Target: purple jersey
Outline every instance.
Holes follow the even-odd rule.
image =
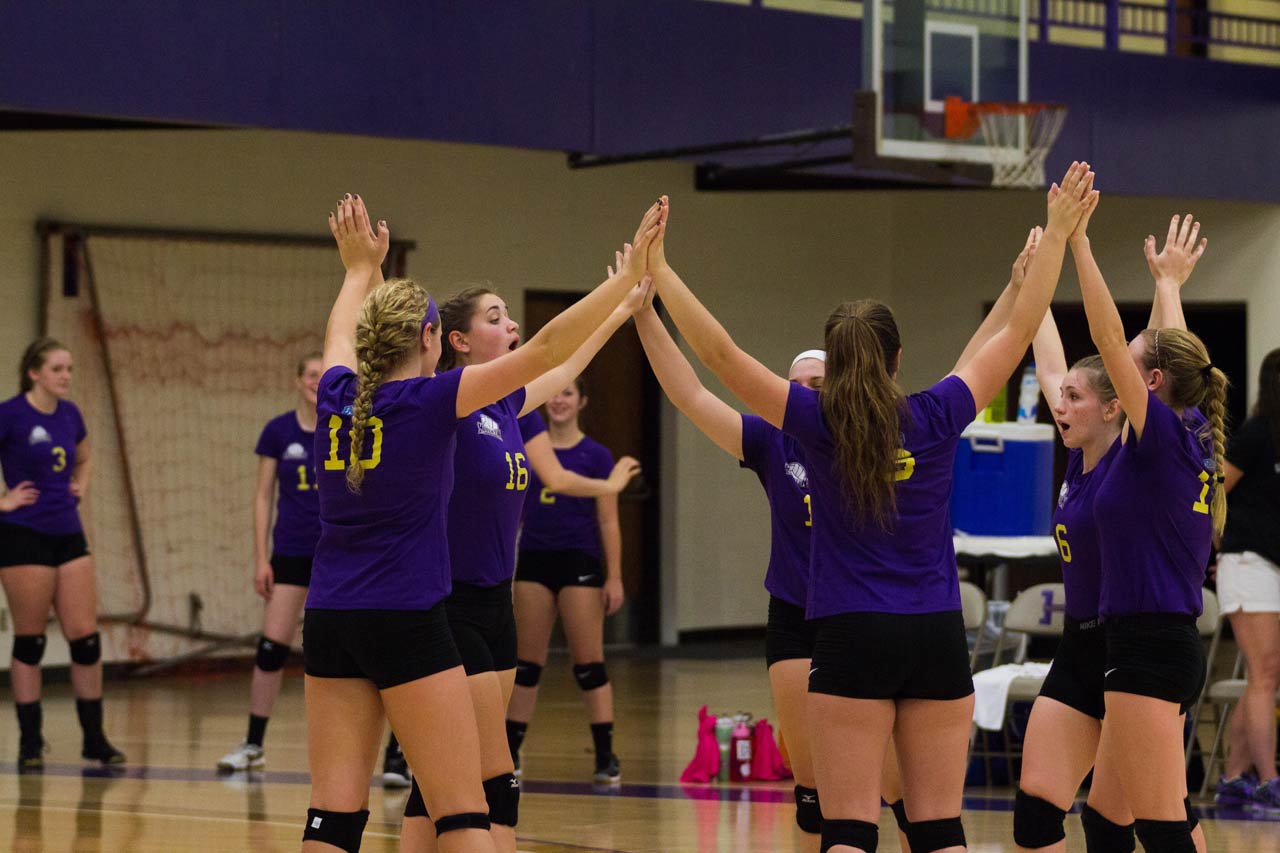
[[[1201,614],[1202,591],[1212,539],[1211,501],[1215,474],[1212,444],[1202,413],[1188,408],[1182,418],[1149,391],[1145,426],[1141,438],[1131,431],[1098,490],[1095,500],[1095,518],[1102,554],[1101,616],[1145,613]]]
[[[356,376],[348,367],[336,366],[327,370],[319,383],[315,440],[321,529],[307,602],[308,608],[350,610],[359,609],[424,610],[441,601],[450,591],[446,512],[453,481],[453,452],[460,369],[429,377],[383,383],[374,393],[371,415],[364,436],[362,463],[366,469],[361,494],[351,494],[345,482],[349,453],[350,409],[356,387]]]
[[[764,489],[770,509],[771,531],[771,551],[764,585],[770,594],[798,607],[806,607],[812,522],[810,506],[810,485],[802,450],[798,441],[756,415],[742,415],[742,467],[754,471]]]
[[[50,535],[67,535],[82,532],[82,526],[77,510],[78,499],[69,490],[76,462],[76,447],[88,434],[78,407],[68,401],[59,399],[53,414],[44,414],[33,407],[22,393],[0,404],[0,462],[7,487],[11,489],[23,481],[31,481],[39,492],[37,502],[0,515],[0,523],[19,525]]]
[[[597,514],[597,499],[565,496],[549,492],[534,473],[525,501],[523,530],[520,543],[521,551],[577,550],[601,560],[602,551]],[[610,450],[585,435],[573,448],[555,448],[556,457],[564,469],[589,478],[607,479],[612,472],[614,460]],[[526,431],[525,441],[537,434]],[[526,419],[521,418],[522,428]]]
[[[517,531],[531,475],[524,450],[524,442],[517,417],[525,401],[525,390],[521,388],[502,399],[482,408],[456,423],[455,469],[458,473],[449,502],[448,528],[449,552],[454,581],[482,587],[493,587],[513,577]]]
[[[1090,472],[1083,472],[1083,452],[1078,449],[1068,449],[1068,462],[1053,517],[1054,534],[1059,550],[1066,597],[1066,613],[1072,620],[1085,621],[1097,619],[1101,579],[1101,558],[1097,531],[1094,520],[1094,502],[1099,486],[1119,451],[1120,442],[1118,437]]]
[[[814,522],[806,614],[809,619],[850,612],[915,614],[960,610],[958,577],[949,509],[954,456],[961,432],[974,418],[976,410],[972,394],[961,378],[949,375],[930,389],[906,397],[895,477],[897,511],[888,530],[853,517],[847,508],[840,474],[834,463],[834,444],[821,410],[819,392],[792,383],[782,429],[801,443],[808,466]]]
[[[255,450],[256,455],[274,460],[277,464],[277,513],[272,535],[272,553],[288,556],[312,557],[319,535],[319,502],[314,463],[314,432],[303,431],[293,410],[270,420],[263,429]]]

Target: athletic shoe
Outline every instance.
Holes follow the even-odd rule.
[[[593,775],[593,781],[597,783],[606,784],[617,783],[621,779],[619,758],[615,755],[610,755],[606,764],[597,767]]]
[[[235,772],[265,767],[265,754],[262,746],[245,742],[219,760],[217,764],[217,770],[224,772]]]
[[[1252,803],[1258,781],[1251,772],[1228,779],[1223,776],[1218,783],[1214,799],[1216,804],[1224,806],[1242,806]]]
[[[412,773],[402,752],[397,745],[393,747],[389,744],[385,752],[382,779],[384,788],[396,789],[410,787],[412,778]]]
[[[1253,808],[1268,811],[1280,810],[1280,777],[1275,777],[1264,783],[1258,785],[1254,791],[1251,804]]]
[[[43,770],[44,765],[43,754],[47,746],[41,737],[35,739],[24,739],[20,740],[18,763],[19,772]]]
[[[87,744],[82,751],[82,758],[86,760],[97,761],[103,765],[118,765],[126,763],[126,755],[110,744],[105,737],[101,737],[95,743]]]

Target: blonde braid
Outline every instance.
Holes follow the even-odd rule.
[[[414,282],[407,279],[393,279],[379,286],[364,299],[358,316],[355,346],[358,366],[357,387],[351,410],[350,451],[346,474],[347,488],[354,493],[360,493],[367,465],[362,458],[364,436],[371,413],[374,393],[383,382],[386,375],[402,362],[420,339],[423,319],[427,308],[427,294]]]
[[[1227,496],[1223,486],[1225,446],[1225,426],[1226,414],[1225,403],[1228,379],[1223,371],[1209,364],[1206,382],[1205,402],[1209,428],[1212,436],[1215,479],[1211,508],[1214,532],[1220,536],[1225,526],[1227,511]]]

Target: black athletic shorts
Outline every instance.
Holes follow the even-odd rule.
[[[564,587],[576,586],[602,588],[605,581],[605,573],[597,557],[578,550],[558,550],[548,551],[519,551],[515,580],[538,583],[548,588],[555,595]]]
[[[0,523],[0,568],[18,565],[34,565],[58,567],[89,554],[86,538],[82,532],[71,534],[47,534],[24,526]]]
[[[309,587],[312,572],[313,556],[291,556],[279,554],[272,554],[270,562],[273,571],[274,583],[305,587]]]
[[[452,593],[445,603],[449,626],[468,676],[491,671],[500,672],[517,668],[517,644],[512,595],[512,581],[508,580],[494,587],[482,587],[454,582]]]
[[[768,667],[782,660],[809,659],[813,657],[816,629],[816,624],[805,619],[805,609],[792,604],[775,596],[770,596],[766,634],[766,660]]]
[[[859,612],[834,615],[816,620],[816,636],[808,691],[856,699],[909,699],[956,700],[973,694],[966,635],[961,610],[924,614],[898,614],[874,612]]]
[[[1179,704],[1181,713],[1186,713],[1198,697],[1206,678],[1206,659],[1203,641],[1198,632],[1195,617],[1184,614],[1148,613],[1108,617],[1105,623],[1106,639],[1105,690],[1147,696]]]
[[[303,655],[306,675],[327,678],[365,678],[382,690],[426,677],[460,665],[461,660],[450,633],[443,603],[426,610],[401,610],[367,609],[360,610],[306,609],[303,626]]]
[[[1106,630],[1097,618],[1082,622],[1067,617],[1065,621],[1063,634],[1049,672],[1043,684],[1040,695],[1056,700],[1090,717],[1101,720],[1105,714],[1104,691],[1104,673],[1106,669]]]

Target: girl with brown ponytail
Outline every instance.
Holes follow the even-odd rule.
[[[1213,535],[1223,529],[1227,503],[1219,481],[1223,467],[1226,376],[1213,365],[1203,341],[1183,328],[1148,328],[1127,344],[1121,319],[1092,253],[1084,226],[1070,239],[1091,334],[1127,419],[1118,451],[1096,493],[1094,514],[1101,560],[1100,614],[1106,632],[1105,708],[1098,759],[1118,780],[1134,818],[1137,837],[1148,851],[1193,852],[1195,820],[1187,796],[1184,768],[1183,716],[1200,691],[1205,675],[1204,647],[1195,625],[1202,608],[1202,588]]]
[[[645,248],[656,232],[661,209],[656,204],[647,212],[639,233],[642,250],[629,265],[553,320],[523,348],[500,360],[432,376],[440,350],[439,314],[429,296],[414,282],[403,279],[381,283],[379,269],[390,242],[385,221],[373,228],[360,197],[346,195],[328,220],[347,273],[328,321],[317,401],[316,454],[321,526],[304,620],[308,747],[312,787],[302,850],[358,850],[368,814],[368,790],[385,716],[396,731],[435,825],[438,851],[494,851],[480,767],[480,744],[466,679],[441,603],[451,588],[445,512],[454,477],[452,448],[457,421],[558,366],[586,340],[644,274]]]
[[[959,435],[1007,381],[1031,342],[1055,290],[1067,239],[1092,197],[1093,175],[1086,164],[1073,163],[1048,205],[1048,225],[1001,327],[987,321],[952,373],[924,392],[905,395],[895,382],[903,349],[890,309],[869,299],[843,304],[832,312],[825,325],[826,377],[817,392],[776,375],[739,348],[667,264],[663,247],[666,218],[651,249],[649,266],[668,310],[701,361],[755,412],[799,441],[805,450],[813,514],[807,618],[817,624],[808,696],[809,737],[822,810],[822,850],[839,853],[876,850],[880,804],[880,768],[892,736],[902,778],[909,844],[916,853],[965,849],[960,813],[973,702],[949,511],[952,466]]]

